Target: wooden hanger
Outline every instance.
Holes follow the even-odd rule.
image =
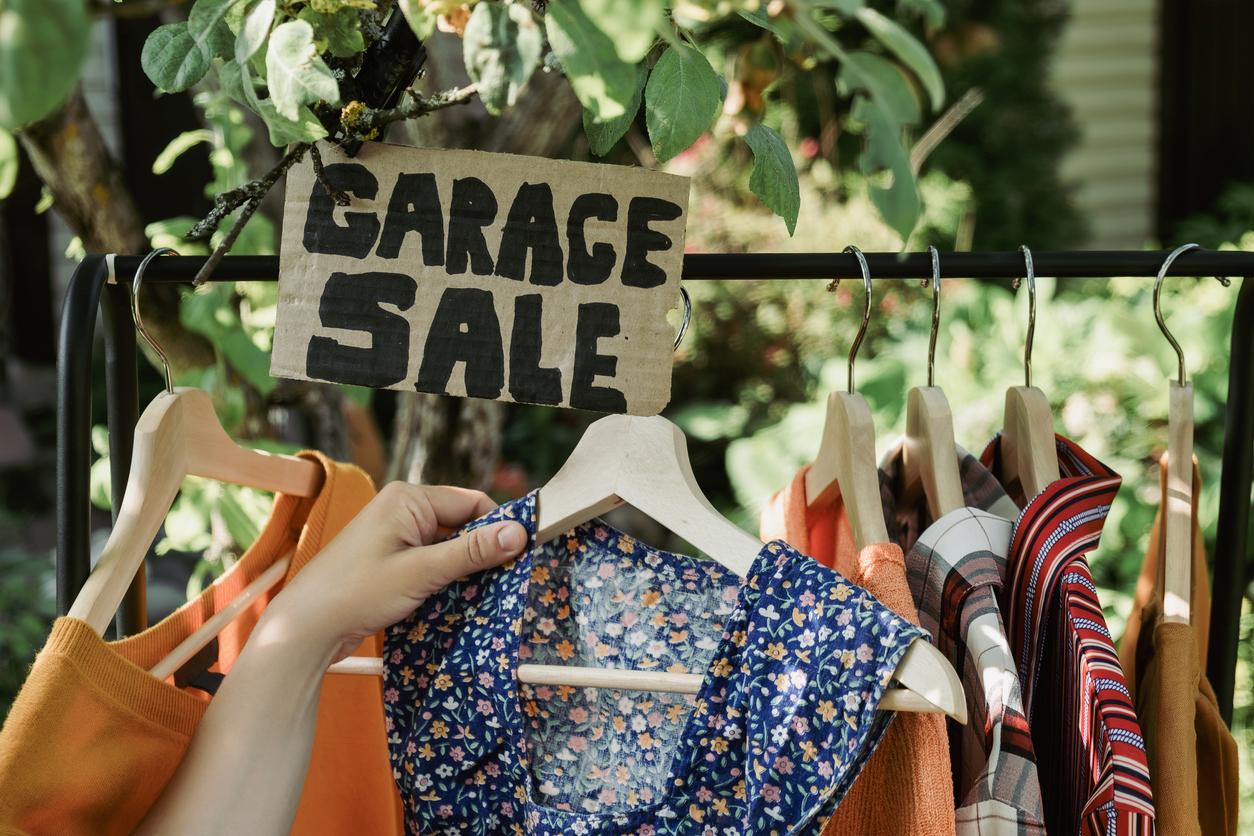
[[[598,420],[589,427],[566,462],[538,494],[537,542],[545,542],[624,503],[638,509],[741,577],[745,577],[764,545],[719,514],[702,492],[691,469],[685,436],[677,426],[660,416],[611,415]],[[908,690],[889,690],[880,704],[885,710],[944,712],[965,723],[966,707],[960,680],[942,654],[927,641],[915,641],[899,665],[894,677]],[[518,666],[517,681],[538,685],[590,687],[697,694],[703,679],[700,675],[576,666],[523,664]],[[382,659],[350,658],[331,666],[331,673],[382,675]],[[684,292],[685,318],[675,345],[683,335],[692,305]]]
[[[196,388],[174,388],[167,356],[144,327],[138,308],[138,295],[145,269],[154,257],[175,252],[167,247],[151,252],[136,270],[132,291],[132,311],[139,333],[162,361],[167,389],[151,402],[137,422],[130,472],[121,507],[100,559],[70,608],[68,615],[86,622],[98,635],[104,632],[152,544],[186,476],[193,475],[301,497],[315,496],[321,485],[322,470],[316,463],[293,457],[272,455],[242,447],[232,440],[219,422],[208,394]]]
[[[1177,380],[1169,383],[1169,399],[1166,496],[1162,511],[1165,534],[1159,572],[1164,622],[1189,623],[1192,591],[1193,537],[1193,442],[1194,428],[1192,384],[1186,379],[1186,367],[1182,348],[1167,327],[1162,314],[1160,300],[1162,283],[1172,263],[1182,254],[1200,248],[1198,244],[1185,244],[1171,251],[1158,271],[1153,293],[1154,315],[1159,328],[1176,353],[1178,364]],[[1219,281],[1227,287],[1228,279],[1220,277]]]
[[[828,397],[826,417],[818,453],[805,478],[807,503],[811,508],[829,501],[838,489],[858,548],[889,541],[883,510],[875,453],[876,447],[874,424],[866,401],[854,389],[854,362],[869,323],[871,308],[871,278],[865,258],[858,248],[850,246],[844,251],[855,255],[861,268],[865,295],[863,319],[849,353],[848,368],[848,392],[832,392]],[[828,287],[833,291],[838,283],[835,279]]]
[[[1006,392],[1001,448],[1002,484],[1010,484],[1018,480],[1026,500],[1033,499],[1060,476],[1052,412],[1045,394],[1031,384],[1031,361],[1036,315],[1036,287],[1031,251],[1025,246],[1020,246],[1024,256],[1029,295],[1029,324],[1025,344],[1025,386],[1010,387]]]
[[[926,499],[931,517],[935,520],[966,505],[958,464],[958,454],[954,436],[952,414],[947,400],[942,390],[934,385],[934,358],[940,319],[940,277],[939,254],[935,247],[928,247],[932,257],[933,309],[928,355],[928,381],[926,387],[915,387],[908,392],[906,416],[906,435],[903,447],[904,494],[917,497],[920,486]]]

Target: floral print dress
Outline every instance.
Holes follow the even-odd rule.
[[[387,632],[385,651],[385,711],[391,760],[410,833],[531,834],[814,834],[848,790],[892,718],[876,708],[908,644],[925,634],[844,578],[779,541],[764,545],[744,580],[712,561],[656,550],[596,520],[544,544],[535,543],[535,493],[494,510],[467,528],[512,518],[531,532],[530,548],[513,563],[452,583]],[[604,689],[519,685],[515,674],[519,663],[586,665],[704,674],[700,693],[694,696]]]

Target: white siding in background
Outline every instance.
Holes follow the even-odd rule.
[[[1154,228],[1157,139],[1158,78],[1157,0],[1072,0],[1070,21],[1060,39],[1051,74],[1051,85],[1070,106],[1081,135],[1080,144],[1063,160],[1062,175],[1076,186],[1076,202],[1089,221],[1090,237],[1085,245],[1096,248],[1137,248],[1151,240]]]

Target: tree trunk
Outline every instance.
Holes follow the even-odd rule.
[[[20,139],[35,169],[54,199],[54,207],[79,237],[88,252],[139,254],[147,249],[143,223],[125,183],[122,171],[110,154],[100,132],[86,105],[80,86],[51,116],[22,130]],[[153,285],[144,291],[145,323],[167,353],[175,370],[208,366],[214,360],[210,343],[179,325],[179,291],[176,285]]]
[[[501,451],[505,407],[501,402],[451,398],[421,393],[401,393],[398,397],[389,477],[430,484],[452,484],[479,489],[489,488]],[[499,116],[491,116],[477,99],[466,106],[441,110],[397,128],[392,141],[431,147],[464,148],[547,157],[565,155],[581,133],[581,108],[566,79],[557,73],[539,70],[532,77],[514,105]],[[470,83],[464,68],[461,40],[446,33],[437,33],[425,43],[428,53],[424,80],[429,90],[442,90]]]

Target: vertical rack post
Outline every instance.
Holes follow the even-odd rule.
[[[137,359],[135,330],[130,308],[130,288],[123,282],[106,284],[103,290],[104,340],[106,363],[106,398],[110,456],[112,517],[115,523],[122,503],[129,476],[135,429],[138,419]],[[136,574],[123,600],[116,618],[116,633],[119,638],[139,632],[147,626],[146,597],[146,570],[142,568]]]
[[[100,295],[109,273],[104,255],[90,255],[80,263],[71,280],[63,306],[57,346],[57,402],[56,501],[57,542],[56,555],[56,600],[58,613],[65,614],[90,573],[90,490],[92,386],[91,382],[92,346]]]
[[[1248,558],[1251,499],[1251,479],[1254,472],[1254,278],[1242,278],[1232,325],[1220,498],[1212,585],[1213,595],[1206,674],[1216,694],[1221,716],[1231,726],[1241,610],[1245,591],[1245,569]]]

